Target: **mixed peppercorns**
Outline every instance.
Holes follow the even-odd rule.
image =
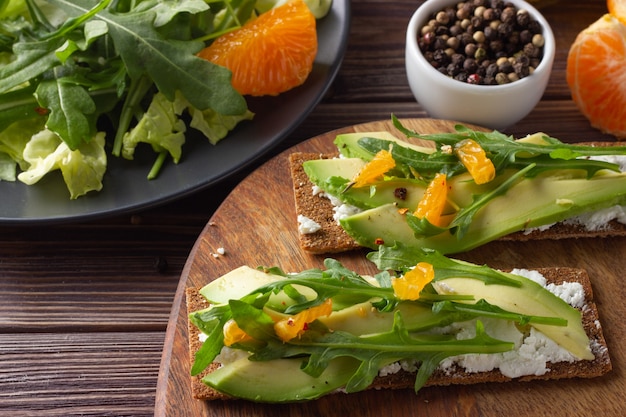
[[[457,80],[473,84],[490,85],[506,84],[530,75],[538,65],[543,55],[544,39],[541,26],[528,12],[504,0],[468,0],[446,8],[434,14],[429,21],[422,27],[418,36],[418,44],[426,59],[440,72]]]

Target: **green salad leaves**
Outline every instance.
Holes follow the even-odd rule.
[[[157,155],[157,165],[149,177],[157,176],[159,165],[168,157],[178,163],[188,126],[201,131],[213,145],[223,138],[240,122],[253,117],[244,98],[231,87],[229,71],[196,56],[209,40],[241,24],[255,13],[256,0],[187,0],[183,1],[165,0],[52,0],[44,2],[36,0],[1,0],[0,5],[0,180],[21,180],[30,185],[52,170],[61,169],[72,199],[102,187],[101,180],[106,169],[108,153],[132,160],[136,146],[146,142]],[[31,142],[32,135],[42,130],[46,145]]]

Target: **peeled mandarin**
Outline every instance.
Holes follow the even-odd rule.
[[[613,135],[620,140],[626,138],[626,26],[616,17],[610,14],[605,14],[595,22],[585,29],[581,31],[571,46],[568,54],[566,76],[573,100],[581,112],[590,121],[591,125],[604,133]]]
[[[232,85],[240,94],[254,96],[277,95],[300,85],[307,79],[312,70],[318,47],[316,27],[316,19],[306,4],[301,0],[295,0],[270,10],[247,22],[241,27],[219,37],[209,46],[197,55],[232,71]]]

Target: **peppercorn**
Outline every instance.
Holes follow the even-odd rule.
[[[470,43],[465,45],[464,52],[468,57],[473,56],[475,55],[476,51],[478,48],[476,44],[474,43]]]
[[[467,83],[472,84],[481,84],[482,78],[477,74],[470,74],[467,78]]]
[[[522,44],[526,44],[532,42],[532,39],[533,35],[529,30],[525,29],[519,32],[519,40]]]
[[[510,82],[506,74],[502,72],[498,72],[500,73],[496,74],[495,80],[498,85],[505,84],[509,82]]]
[[[497,36],[497,33],[495,29],[490,26],[492,25],[487,25],[482,31],[484,35],[486,40],[492,41],[496,40]]]
[[[407,196],[407,192],[408,192],[407,188],[403,187],[399,187],[395,189],[394,190],[394,196],[399,199],[402,200],[406,200]]]
[[[467,0],[445,8],[433,14],[419,32],[418,44],[425,57],[439,72],[460,81],[493,85],[506,83],[530,75],[539,64],[543,54],[544,40],[540,24],[525,9],[520,9],[504,0]]]
[[[533,35],[531,43],[538,48],[542,48],[544,46],[545,42],[543,35],[538,33],[538,34]]]
[[[493,8],[489,7],[490,8],[486,8],[482,14],[484,20],[485,19],[487,21],[491,21],[495,19],[498,14],[496,12]]]
[[[524,27],[528,26],[529,23],[531,18],[527,10],[522,9],[517,11],[516,16],[517,24],[520,26]]]
[[[486,69],[486,76],[492,78],[498,73],[498,67],[496,63],[490,62]]]
[[[507,7],[503,9],[500,16],[500,20],[504,23],[512,23],[516,16],[516,11],[514,7],[512,6],[507,6]]]

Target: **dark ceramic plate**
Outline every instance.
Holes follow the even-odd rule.
[[[57,223],[92,219],[139,210],[170,202],[215,184],[251,164],[279,143],[300,124],[321,100],[338,72],[346,47],[350,22],[349,0],[334,0],[329,14],[317,22],[319,50],[312,72],[306,82],[302,86],[276,97],[266,97],[249,100],[249,108],[256,113],[254,121],[241,124],[225,139],[215,146],[210,145],[203,137],[193,137],[193,130],[189,132],[180,163],[167,165],[156,180],[148,181],[146,177],[154,158],[153,154],[137,155],[135,161],[127,161],[109,156],[109,165],[101,192],[93,192],[72,201],[59,173],[50,174],[34,186],[28,186],[20,182],[0,182],[0,223],[13,224]]]

